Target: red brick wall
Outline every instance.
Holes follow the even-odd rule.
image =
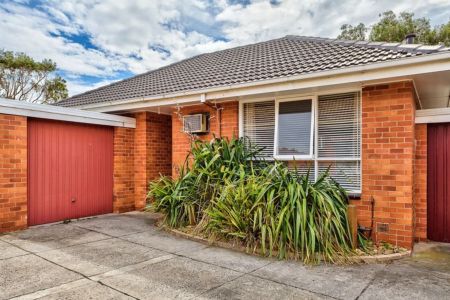
[[[134,117],[136,118],[136,126],[134,140],[135,140],[134,157],[134,169],[135,191],[135,209],[142,209],[145,205],[147,186],[147,134],[148,130],[147,123],[147,113],[145,112],[135,113]]]
[[[427,124],[417,124],[415,127],[416,133],[415,131],[416,146],[415,150],[414,191],[414,212],[415,234],[414,236],[416,241],[423,241],[427,240]]]
[[[27,117],[0,114],[0,195],[0,232],[4,232],[22,229],[26,228],[27,224]]]
[[[220,127],[218,123],[217,109],[206,104],[183,107],[178,114],[178,111],[174,111],[172,115],[172,135],[173,139],[172,152],[172,163],[173,167],[172,171],[172,175],[176,177],[179,171],[179,167],[183,164],[190,149],[190,139],[188,135],[182,132],[182,121],[180,117],[185,115],[199,113],[210,113],[210,131],[208,134],[196,136],[196,138],[201,140],[208,141],[212,139],[214,135],[217,137],[221,136],[230,138],[234,136],[238,137],[238,112],[239,106],[237,101],[221,103],[218,107],[220,108]]]
[[[162,175],[167,176],[171,175],[172,167],[172,119],[170,115],[166,115],[153,113],[147,113],[147,171],[147,182],[146,187],[148,191],[148,182],[158,178]]]
[[[415,104],[413,87],[411,82],[400,82],[395,83],[364,87],[362,94],[362,195],[360,201],[354,201],[359,209],[359,220],[362,225],[370,226],[370,205],[372,196],[375,202],[374,229],[373,238],[378,241],[382,240],[405,247],[411,248],[413,240],[413,190],[414,180],[413,176],[414,162],[414,118]],[[388,224],[388,232],[382,232],[380,225]]]
[[[171,175],[171,155],[172,143],[171,116],[147,112],[139,112],[131,116],[136,118],[136,129],[126,128],[115,128],[114,137],[114,212],[124,212],[143,208],[146,203],[146,197],[148,190],[148,182],[157,178],[161,175]]]
[[[159,177],[161,175],[170,175],[172,159],[171,155],[172,141],[171,137],[172,129],[171,116],[147,112],[143,112],[135,114],[136,121],[135,138],[135,154],[134,158],[135,176],[135,209],[141,209],[145,207],[149,182]]]
[[[135,210],[134,183],[134,129],[130,128],[114,127],[114,154],[113,183],[114,183],[113,190],[113,211],[116,213],[120,213]]]

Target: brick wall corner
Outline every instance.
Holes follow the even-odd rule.
[[[27,131],[27,117],[1,114],[0,115],[0,156],[1,158],[0,167],[2,171],[0,175],[0,232],[6,232],[24,229],[27,227]]]

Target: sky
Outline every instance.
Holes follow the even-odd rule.
[[[417,17],[430,17],[432,25],[448,22],[450,14],[450,0],[344,0],[340,1],[322,0],[178,0],[18,0],[0,0],[0,49],[26,53],[37,60],[48,58],[56,62],[59,74],[67,81],[70,96],[199,54],[281,37],[289,34],[326,37],[337,37],[340,26],[346,23],[355,24],[362,22],[369,25],[378,21],[378,14],[386,10],[414,12]]]

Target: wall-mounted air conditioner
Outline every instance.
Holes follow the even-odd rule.
[[[183,116],[183,131],[186,133],[205,133],[209,131],[208,124],[208,115],[206,114],[195,114],[191,115]]]

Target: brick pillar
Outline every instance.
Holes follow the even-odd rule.
[[[172,143],[171,116],[148,112],[140,112],[135,115],[136,120],[135,139],[135,155],[134,159],[135,175],[135,209],[141,209],[145,207],[147,197],[149,182],[156,179],[161,175],[171,175],[171,163],[172,157],[171,153]]]
[[[362,195],[359,209],[370,209],[370,201],[372,197],[375,201],[375,217],[373,238],[406,247],[411,249],[413,241],[413,190],[414,182],[413,178],[414,162],[414,131],[415,102],[413,86],[411,82],[394,83],[364,87],[362,95]],[[367,224],[371,220],[365,219],[361,222]],[[365,215],[371,215],[368,211]]]
[[[146,200],[147,188],[148,181],[147,178],[147,134],[148,130],[147,125],[147,112],[141,112],[135,114],[136,121],[135,138],[135,147],[134,164],[135,178],[134,176],[135,184],[135,208],[138,210],[144,208]]]
[[[414,188],[414,195],[415,199],[414,203],[415,241],[427,241],[427,124],[417,124],[415,127],[416,133],[415,131],[416,146],[415,153]]]
[[[0,170],[0,232],[6,232],[27,228],[27,117],[0,114]]]
[[[172,154],[172,120],[170,115],[166,115],[153,113],[147,113],[147,171],[147,183],[158,178],[162,175],[167,176],[171,176]]]
[[[219,137],[219,136],[231,138],[234,136],[238,138],[238,115],[239,105],[237,101],[231,101],[217,105],[221,108],[220,125],[219,127],[217,110],[213,107],[205,104],[196,105],[183,107],[180,111],[181,116],[186,115],[200,113],[210,113],[210,130],[208,134],[198,135],[196,138],[200,140],[207,141],[211,140],[214,136]],[[172,113],[172,135],[173,139],[172,152],[172,177],[178,177],[180,166],[182,166],[190,149],[190,140],[187,134],[182,131],[182,121],[176,111]]]
[[[113,180],[114,184],[113,189],[113,211],[116,213],[120,213],[135,210],[134,177],[134,129],[130,128],[114,127],[114,157]]]

